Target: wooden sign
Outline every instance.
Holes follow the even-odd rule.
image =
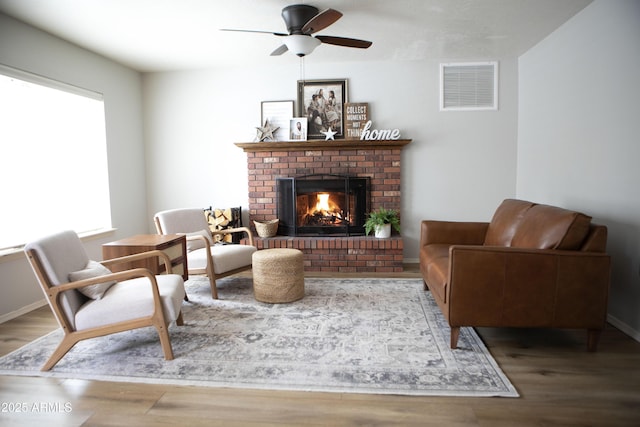
[[[345,103],[345,139],[360,139],[361,133],[365,125],[370,119],[369,103]]]

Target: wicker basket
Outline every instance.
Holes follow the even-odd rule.
[[[277,232],[279,221],[279,219],[272,219],[274,220],[259,221],[255,220],[253,221],[258,235],[260,237],[274,237]]]

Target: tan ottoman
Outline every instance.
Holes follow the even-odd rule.
[[[254,296],[256,300],[268,303],[284,303],[296,301],[304,297],[304,275],[303,254],[300,250],[294,249],[278,248],[260,250],[253,253],[252,258],[253,281],[254,287]]]

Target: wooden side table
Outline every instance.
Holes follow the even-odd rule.
[[[143,235],[138,235],[107,243],[102,245],[102,252],[104,260],[135,254],[152,250],[158,250],[162,251],[168,255],[171,261],[172,273],[181,275],[185,281],[188,279],[188,272],[186,250],[186,235],[163,235],[145,234]],[[124,263],[113,266],[112,271],[116,272],[134,268],[147,268],[154,274],[161,274],[166,270],[163,260],[157,257],[151,257],[149,258],[128,263]]]

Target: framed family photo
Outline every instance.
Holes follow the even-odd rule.
[[[298,117],[307,117],[307,135],[308,139],[324,139],[326,134],[322,133],[330,129],[334,131],[336,139],[344,137],[344,115],[343,108],[345,102],[348,102],[347,93],[347,79],[341,79],[339,80],[299,80],[297,93]]]

